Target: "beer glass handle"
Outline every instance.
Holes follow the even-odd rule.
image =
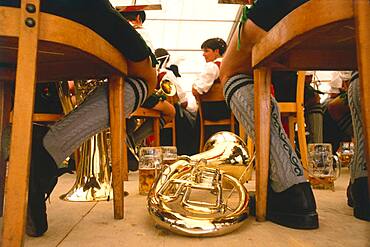
[[[334,163],[333,164],[333,168],[335,172],[335,179],[339,178],[341,173],[341,162],[338,158],[337,155],[333,155],[333,159]]]

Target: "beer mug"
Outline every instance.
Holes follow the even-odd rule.
[[[309,179],[312,185],[317,188],[321,188],[320,184],[324,186],[324,189],[327,185],[334,190],[334,181],[339,177],[340,173],[340,164],[338,161],[336,156],[332,154],[332,148],[331,144],[327,143],[315,143],[313,144],[308,144],[308,147]]]
[[[139,195],[147,195],[155,180],[161,170],[162,158],[162,149],[159,147],[141,147],[139,153]]]
[[[346,166],[347,167],[348,167],[353,157],[354,153],[354,143],[350,142],[342,142],[341,141],[340,146],[336,153],[337,153],[339,161],[340,162],[342,167]]]
[[[162,152],[162,167],[163,169],[168,166],[172,164],[177,161],[177,150],[176,146],[161,146]]]

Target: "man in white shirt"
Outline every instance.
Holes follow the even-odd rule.
[[[227,45],[225,41],[219,38],[213,38],[207,40],[200,46],[203,51],[203,57],[205,58],[206,62],[205,66],[203,70],[199,75],[197,79],[193,85],[193,93],[196,98],[203,94],[207,93],[219,76],[219,70],[222,60],[222,56],[226,50]]]
[[[219,76],[222,57],[227,47],[226,42],[220,38],[212,38],[203,42],[201,46],[206,63],[203,70],[199,75],[193,84],[192,91],[193,94],[199,103],[200,97],[208,92],[211,88],[214,83],[220,83]],[[229,118],[231,113],[230,109],[227,105],[225,101],[215,102],[206,102],[202,103],[202,111],[204,119],[215,121],[217,120]],[[226,130],[224,126],[211,126],[207,127],[205,136],[207,137],[219,131]]]

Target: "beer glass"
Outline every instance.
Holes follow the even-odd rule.
[[[341,142],[340,146],[337,152],[338,158],[341,163],[342,168],[344,166],[348,167],[353,157],[354,153],[354,144],[351,142]]]
[[[177,150],[176,146],[161,146],[162,152],[162,168],[165,168],[170,165],[177,161]]]
[[[162,149],[159,147],[141,147],[139,153],[139,195],[147,195],[154,181],[160,172],[161,171],[162,155]]]
[[[339,177],[340,173],[340,164],[337,160],[337,157],[332,154],[332,148],[331,144],[327,143],[315,143],[313,144],[308,144],[309,179],[314,188],[324,188],[328,187],[334,190],[334,181]]]

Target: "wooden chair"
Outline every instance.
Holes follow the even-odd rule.
[[[160,116],[160,112],[152,109],[142,108],[144,107],[139,107],[136,111],[131,114],[131,116],[135,117],[152,118],[153,118],[153,130],[155,139],[154,144],[154,146],[160,146],[160,120],[159,122]]]
[[[359,70],[360,74],[362,108],[364,117],[367,160],[370,165],[370,98],[364,95],[370,91],[370,64],[369,60],[370,48],[370,2],[366,0],[342,0],[332,1],[310,0],[290,13],[271,29],[265,37],[261,39],[259,43],[254,46],[252,52],[252,65],[254,69],[255,87],[255,95],[256,151],[256,178],[257,182],[256,187],[256,218],[260,221],[265,220],[266,214],[267,190],[269,162],[270,132],[270,94],[271,70],[346,70]],[[370,178],[370,168],[368,172]]]
[[[123,77],[127,72],[127,62],[120,52],[113,47],[105,40],[90,29],[72,21],[46,13],[40,13],[40,0],[22,0],[21,8],[0,7],[0,21],[1,25],[0,34],[0,79],[2,83],[0,98],[3,107],[8,95],[4,94],[8,81],[15,79],[16,87],[15,93],[12,138],[8,174],[5,192],[5,206],[3,223],[2,246],[21,246],[23,242],[26,216],[29,168],[31,154],[32,120],[34,100],[35,81],[50,81],[74,79],[83,79],[108,77],[110,82],[109,91],[110,123],[112,138],[112,168],[114,199],[114,218],[122,219],[124,215],[123,177],[127,169],[125,141],[125,121],[123,109],[124,95],[124,82]],[[8,111],[6,107],[2,109],[0,118],[2,126],[9,120]]]
[[[202,106],[203,103],[208,102],[220,102],[225,101],[225,99],[223,95],[223,88],[221,84],[222,83],[214,83],[209,91],[198,99],[199,110],[200,122],[200,142],[199,151],[201,152],[205,143],[205,127],[208,126],[228,126],[229,124],[231,132],[235,133],[235,118],[233,114],[231,112],[229,118],[217,120],[216,121],[204,119],[204,110]]]
[[[174,117],[171,121],[165,124],[164,129],[170,128],[171,129],[172,139],[172,145],[175,146],[176,146],[176,117]],[[179,100],[176,94],[175,96],[171,96],[167,97],[167,100],[173,105],[175,105]]]
[[[297,123],[298,129],[298,134],[299,148],[303,165],[306,169],[308,168],[307,151],[307,147],[305,131],[304,105],[304,92],[305,76],[305,72],[301,71],[298,74],[296,93],[296,102],[278,102],[279,108],[282,116],[288,117],[289,133],[289,138],[292,144],[293,148],[295,148],[295,123]]]

